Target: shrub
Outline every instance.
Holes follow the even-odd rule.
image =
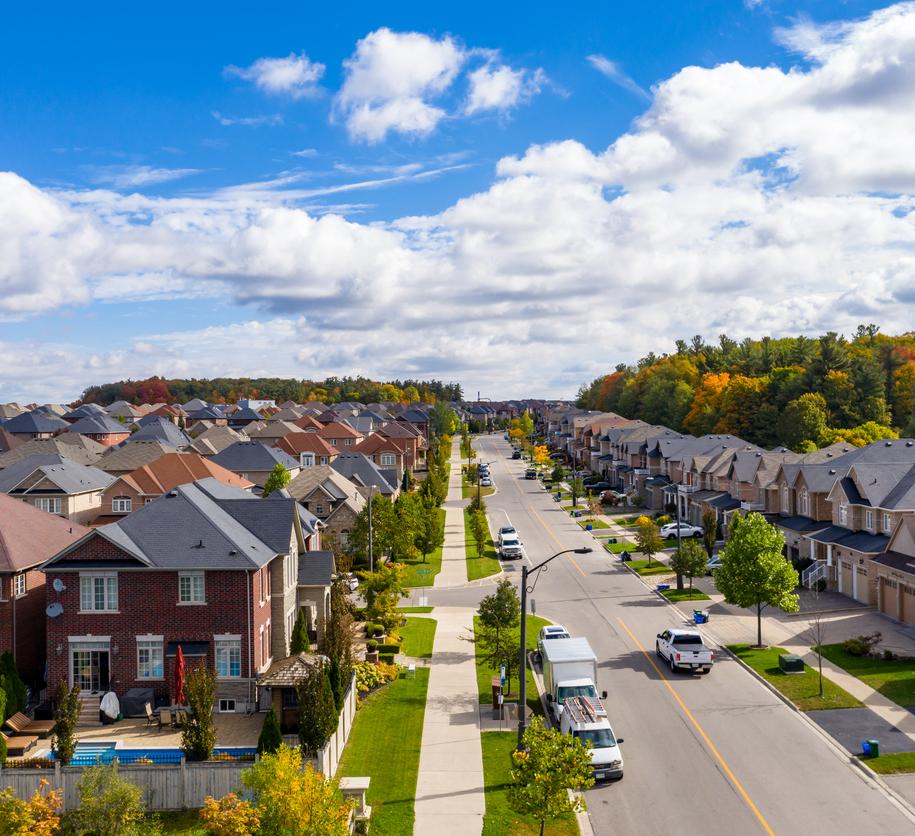
[[[374,633],[375,625],[373,622],[366,621],[364,625],[365,636],[371,637]]]
[[[378,644],[378,652],[386,654],[395,654],[400,652],[400,643],[386,643],[384,644]]]
[[[257,832],[260,824],[260,816],[258,810],[249,802],[240,798],[234,793],[230,793],[217,800],[210,796],[206,797],[200,816],[204,831],[213,836],[248,836]]]
[[[671,517],[665,514],[660,514],[656,516],[656,523],[659,527],[667,524],[671,522]]]
[[[282,735],[278,719],[272,705],[265,717],[257,745],[257,751],[259,754],[272,753],[276,751],[282,743]]]
[[[29,834],[29,836],[51,836],[59,831],[59,812],[62,802],[60,790],[48,791],[49,781],[42,779],[39,788],[28,801],[17,798],[11,787],[0,790],[0,832],[12,834]]]
[[[78,685],[74,685],[72,689],[68,689],[66,683],[62,681],[58,687],[56,698],[57,704],[55,715],[55,723],[52,734],[52,745],[55,756],[63,765],[69,764],[75,751],[76,741],[76,728],[79,718],[81,703],[79,696],[80,690]]]
[[[299,711],[299,738],[302,749],[307,753],[314,754],[324,747],[337,726],[338,716],[330,680],[325,665],[319,664],[310,668],[308,674],[299,684],[297,688]]]
[[[370,652],[376,652],[378,648],[379,642],[374,639],[368,639],[366,643],[367,649]]]
[[[6,703],[5,712],[2,718],[4,720],[16,713],[24,710],[27,702],[27,689],[19,675],[11,652],[7,651],[0,655],[0,676],[2,680],[3,687],[6,692]]]
[[[194,667],[186,675],[185,692],[188,704],[191,711],[182,729],[181,746],[188,760],[202,761],[208,758],[215,744],[216,732],[213,717],[216,695],[216,673],[204,667]]]
[[[379,653],[379,661],[383,663],[390,664],[394,664],[394,653]]]
[[[116,765],[112,764],[89,767],[84,773],[78,787],[79,807],[66,816],[67,829],[79,834],[92,834],[96,836],[117,836],[121,834],[138,834],[140,824],[146,816],[142,798],[142,790],[134,784],[119,776]]]
[[[373,624],[373,630],[372,635],[377,638],[382,637],[385,633],[385,625],[378,623]]]
[[[893,661],[898,658],[897,654],[892,651],[886,648],[883,652],[883,659],[887,661]]]
[[[816,582],[815,587],[817,592],[822,592],[826,590],[827,586],[827,582],[825,578],[819,578]]]
[[[311,651],[305,618],[305,610],[300,608],[295,620],[290,639],[290,655],[298,655],[299,653]]]
[[[377,662],[360,662],[355,667],[357,691],[361,693],[367,692],[397,678],[400,670],[400,666]]]
[[[861,635],[848,639],[843,642],[843,649],[850,654],[856,656],[864,656],[873,653],[877,645],[882,639],[882,633],[878,631],[870,635]]]

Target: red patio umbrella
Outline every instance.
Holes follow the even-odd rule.
[[[181,646],[179,645],[176,652],[175,669],[175,700],[177,705],[184,705],[186,701],[184,690],[185,680],[185,665],[184,658]]]

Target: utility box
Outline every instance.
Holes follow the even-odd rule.
[[[784,654],[779,656],[779,667],[782,673],[791,674],[795,673],[801,675],[804,671],[804,664],[803,660],[800,656],[793,654]]]
[[[501,681],[501,677],[493,677],[491,681],[492,695],[493,719],[501,719],[502,716],[503,702],[502,698],[503,694]]]

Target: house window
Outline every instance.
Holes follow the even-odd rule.
[[[352,442],[352,439],[348,438],[347,437],[344,441],[344,445],[347,446],[351,446]]]
[[[153,498],[151,497],[148,497],[144,498],[144,505],[146,505],[150,504],[153,500]]]
[[[314,453],[300,453],[300,462],[301,466],[305,467],[314,466]]]
[[[337,439],[330,439],[330,444],[333,446],[337,446]]]
[[[839,508],[839,523],[844,526],[847,525],[848,515],[848,508],[846,503],[840,503]]]
[[[236,699],[224,698],[219,700],[218,709],[220,713],[232,713],[236,711]]]
[[[789,513],[790,509],[789,497],[790,495],[789,488],[786,484],[782,489],[782,510]]]
[[[263,666],[266,662],[267,657],[265,647],[265,634],[264,625],[261,625],[259,629],[259,639],[260,651],[261,665]]]
[[[873,510],[865,510],[865,529],[873,529]]]
[[[179,573],[179,603],[184,604],[200,604],[205,603],[204,572],[194,572],[192,573]]]
[[[164,679],[164,663],[162,637],[141,638],[137,637],[137,661],[138,679]]]
[[[15,597],[20,597],[26,594],[27,588],[25,573],[20,573],[14,576],[14,593]]]
[[[118,610],[118,579],[116,574],[80,574],[80,607],[83,612],[113,612]]]
[[[259,601],[262,606],[265,599],[265,582],[264,573],[263,569],[258,571],[259,585]]]
[[[891,532],[891,515],[885,511],[882,516],[883,516],[883,530],[886,534]]]
[[[326,456],[321,456],[320,459],[320,464],[323,465],[327,465],[328,463],[328,457]]]
[[[131,497],[119,496],[112,499],[112,513],[130,513],[132,510],[132,501]]]
[[[34,504],[36,508],[54,514],[60,514],[62,508],[61,499],[58,497],[43,497],[41,498],[36,498]]]
[[[316,504],[315,509],[315,514],[320,516],[324,514],[324,505],[322,504]]]
[[[237,678],[241,676],[241,637],[224,637],[215,639],[215,656],[217,677],[225,678]]]
[[[806,490],[803,490],[800,495],[800,514],[805,516],[809,516],[809,496]]]
[[[381,465],[390,467],[395,465],[396,461],[395,454],[385,453],[381,455],[380,460]]]

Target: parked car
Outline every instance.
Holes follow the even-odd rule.
[[[503,535],[514,534],[516,533],[516,529],[512,525],[508,525],[500,528],[498,533],[500,540]]]
[[[500,538],[499,552],[502,559],[519,559],[524,557],[523,545],[516,532],[515,534],[505,535]]]
[[[722,562],[719,554],[714,554],[708,561],[706,565],[706,574],[711,575],[720,567]]]
[[[518,460],[522,458],[522,454],[519,450],[515,450],[512,454],[512,455],[511,459]]]
[[[606,481],[601,481],[595,483],[585,484],[586,490],[593,493],[602,492],[606,490],[611,488],[611,484]]]
[[[665,525],[660,528],[660,533],[661,537],[665,538],[677,537],[678,533],[678,524],[679,526],[679,537],[701,537],[705,530],[700,526],[696,526],[683,522],[679,523],[673,522]]]
[[[484,476],[480,482],[481,487],[492,487],[493,483],[491,479],[487,476]]]
[[[528,468],[525,473],[525,479],[536,479],[538,474],[536,468]]]
[[[545,625],[540,631],[538,638],[538,644],[542,644],[545,640],[559,638],[570,638],[570,634],[563,625],[557,624]]]
[[[715,662],[713,651],[706,647],[699,631],[691,629],[672,628],[656,635],[656,654],[669,663],[672,672],[682,668],[701,673],[708,673]]]

